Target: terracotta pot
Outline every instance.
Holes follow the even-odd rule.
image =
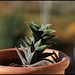
[[[17,62],[20,60],[15,49],[15,48],[10,49],[0,50],[0,65],[1,63],[0,68],[0,74],[64,74],[65,73],[65,69],[68,67],[69,63],[69,58],[67,57],[68,56],[63,53],[56,50],[48,49],[45,50],[45,52],[50,52],[55,51],[59,56],[61,60],[62,61],[60,61],[57,63],[55,63],[51,65],[36,67],[29,67],[31,68],[23,67],[15,67],[3,66],[3,64],[9,64],[14,61],[18,61]],[[52,61],[52,58],[49,56],[48,59],[50,59],[50,57]]]

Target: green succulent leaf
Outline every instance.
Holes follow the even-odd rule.
[[[37,34],[35,35],[39,36],[39,31],[34,29],[34,28],[31,27],[31,33],[33,34]],[[41,32],[40,31],[40,33],[41,33]]]
[[[23,51],[27,61],[28,55],[28,53],[26,49],[24,49],[26,48],[22,46],[22,45],[20,45],[22,50]]]
[[[34,25],[28,22],[25,22],[25,24],[27,24],[30,28],[31,29],[32,28],[36,30],[38,30],[38,28]]]
[[[29,37],[32,43],[33,42],[34,44],[34,38],[33,37]]]
[[[40,51],[44,50],[47,46],[48,45],[43,45],[39,47],[38,47],[34,50],[39,51]]]
[[[51,29],[47,29],[43,31],[46,33],[53,33],[57,31]]]
[[[40,39],[39,38],[36,34],[32,33],[33,34],[34,42],[36,42]]]
[[[41,39],[45,39],[45,40],[54,38],[55,37],[57,36],[53,35],[48,35],[50,36],[45,36]]]
[[[54,33],[56,31],[51,29],[47,29],[43,31],[45,32],[41,35],[43,36],[47,34]]]
[[[28,55],[31,54],[31,46],[29,46],[28,53]]]
[[[39,47],[41,44],[41,39],[34,44],[35,48]]]
[[[30,65],[32,59],[35,52],[35,51],[31,53],[28,55],[28,57],[27,61]]]
[[[39,31],[47,29],[52,25],[50,24],[45,24],[47,25],[42,25],[40,29],[39,30]]]
[[[26,65],[28,63],[26,61],[22,55],[20,51],[17,47],[15,47],[18,54],[21,60],[23,65]]]
[[[25,36],[25,39],[27,43],[31,45],[31,41]]]
[[[31,20],[32,24],[38,27],[38,25],[34,22]]]
[[[27,49],[28,51],[30,46],[30,45],[26,42],[21,39],[25,45]]]

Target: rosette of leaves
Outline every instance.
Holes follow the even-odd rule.
[[[23,52],[25,56],[25,57],[22,55],[20,50],[16,47],[17,52],[21,60],[23,65],[28,65],[33,64],[39,61],[44,60],[46,60],[44,58],[53,54],[54,53],[44,53],[42,52],[46,49],[47,45],[42,45],[41,39],[38,41],[33,45],[31,44],[33,44],[26,36],[26,41],[22,41],[25,43],[26,49],[24,46],[20,45]],[[53,61],[48,60],[51,62]],[[34,48],[33,49],[33,47],[34,47]],[[35,59],[34,60],[34,58],[35,58]]]
[[[49,29],[48,28],[52,25],[48,24],[40,26],[39,26],[35,23],[32,21],[32,23],[26,22],[25,23],[30,27],[33,37],[28,37],[30,38],[25,37],[25,41],[22,40],[24,43],[26,47],[26,49],[24,46],[20,45],[23,52],[25,56],[26,57],[23,57],[19,49],[16,47],[17,52],[21,60],[23,65],[30,65],[35,63],[40,62],[43,60],[44,60],[49,63],[49,62],[53,63],[53,61],[45,59],[45,58],[54,54],[55,53],[43,53],[45,49],[49,47],[52,43],[55,43],[51,41],[48,41],[56,36],[50,34],[56,31],[55,30]]]

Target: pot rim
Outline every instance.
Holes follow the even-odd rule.
[[[64,53],[60,51],[52,49],[46,49],[46,51],[50,51],[49,50],[60,52],[62,55],[63,53],[64,58],[58,62],[56,63],[51,64],[51,65],[42,66],[38,67],[40,66],[34,67],[12,67],[1,65],[0,66],[0,67],[11,68],[15,68],[13,69],[19,68],[23,68],[27,69],[31,68],[36,69],[41,68],[45,68],[51,66],[51,67],[57,65],[61,64],[62,63],[67,61],[68,60],[69,61],[68,65],[70,62],[68,56]],[[7,49],[4,49],[0,50],[0,53],[2,51],[6,51],[15,50],[15,48],[11,48]],[[22,49],[20,48],[19,48],[20,50]]]

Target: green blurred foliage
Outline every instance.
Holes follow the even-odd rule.
[[[5,15],[1,15],[0,20],[1,18],[0,22],[1,20],[0,24],[1,28],[0,26],[0,48],[8,48],[16,46],[19,46],[20,40],[20,39],[24,37],[26,29],[25,30],[24,21],[24,16],[23,18],[24,14],[19,13],[18,15],[18,12],[12,12],[12,13]]]

